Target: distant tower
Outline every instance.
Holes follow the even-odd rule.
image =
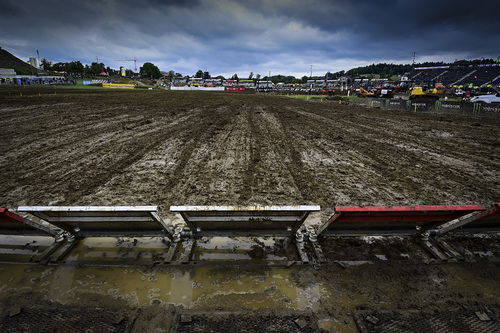
[[[34,67],[38,69],[39,69],[39,64],[38,59],[34,57],[30,57],[29,60],[29,64]]]
[[[412,57],[412,64],[414,67],[415,63],[416,57],[416,52],[413,52]]]

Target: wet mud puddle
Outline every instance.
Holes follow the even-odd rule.
[[[209,310],[214,308],[261,309],[313,310],[318,306],[320,298],[329,292],[322,284],[312,284],[306,287],[301,287],[294,283],[291,276],[294,270],[283,268],[267,268],[247,270],[239,268],[217,267],[164,268],[150,269],[134,267],[80,267],[73,265],[47,266],[24,264],[2,264],[0,268],[0,298],[7,298],[12,293],[22,291],[39,293],[52,300],[65,304],[91,300],[97,296],[106,296],[103,300],[125,301],[131,306],[149,305],[156,303],[167,303],[182,306],[186,308],[204,309]]]
[[[97,297],[111,301],[123,301],[132,306],[139,306],[157,303],[167,303],[195,309],[253,309],[312,310],[316,309],[322,296],[328,293],[326,287],[320,283],[298,284],[293,277],[297,273],[294,267],[284,268],[260,266],[247,267],[243,264],[225,265],[218,265],[217,261],[254,262],[262,259],[286,262],[289,257],[288,252],[294,252],[290,245],[280,240],[252,239],[248,240],[219,237],[198,240],[192,254],[192,259],[213,262],[212,266],[155,266],[154,262],[163,258],[169,246],[161,238],[133,239],[103,238],[85,238],[66,256],[64,264],[51,266],[32,264],[0,264],[0,299],[22,290],[39,293],[52,300],[66,304],[84,301]],[[43,246],[47,246],[51,243],[45,239],[37,241],[37,249],[26,249],[22,242],[16,246],[14,241],[10,241],[11,248],[6,252],[27,251],[34,255],[42,252]],[[102,263],[102,266],[82,266],[78,264],[83,262]],[[109,266],[108,262],[129,264],[127,266]],[[178,252],[185,250],[180,246]]]

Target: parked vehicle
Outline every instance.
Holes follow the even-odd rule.
[[[483,95],[472,97],[470,101],[471,102],[476,103],[476,102],[489,104],[494,103],[500,103],[500,93],[495,94]]]
[[[417,86],[412,87],[409,92],[409,99],[413,101],[420,102],[430,102],[439,100],[439,98],[444,97],[445,93],[445,87],[440,83],[436,83],[429,81]]]

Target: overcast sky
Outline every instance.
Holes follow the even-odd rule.
[[[24,59],[36,55],[37,48],[42,56],[54,62],[78,60],[88,64],[98,58],[107,65],[117,69],[121,64],[132,69],[132,63],[121,63],[115,60],[137,57],[139,64],[148,61],[157,64],[161,70],[173,70],[186,74],[194,74],[197,69],[208,70],[212,75],[237,73],[242,77],[252,71],[263,75],[280,73],[300,76],[308,74],[312,63],[313,74],[322,75],[327,71],[336,71],[376,62],[410,63],[413,51],[417,56],[417,61],[488,57],[495,58],[500,56],[500,0],[463,1],[459,0],[333,0],[244,0],[240,1],[214,0],[163,1],[158,0],[0,0],[0,46]]]

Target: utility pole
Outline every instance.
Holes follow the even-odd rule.
[[[312,72],[313,66],[311,63],[310,68],[310,79],[312,79]]]
[[[414,66],[415,65],[416,53],[417,52],[413,52],[412,57],[412,66]]]

